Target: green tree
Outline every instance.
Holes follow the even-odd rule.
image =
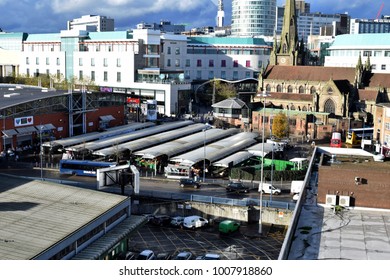
[[[273,119],[272,128],[272,133],[277,137],[282,138],[288,136],[288,120],[287,116],[283,112],[279,112]]]
[[[236,97],[237,95],[236,89],[235,88],[233,84],[222,82],[219,80],[214,80],[215,86],[215,92],[216,96],[215,97],[215,102],[218,102],[228,98]]]

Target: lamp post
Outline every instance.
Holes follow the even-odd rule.
[[[204,183],[205,181],[205,177],[206,161],[206,132],[207,128],[205,128],[204,130],[203,128],[204,134],[204,139],[203,143],[204,141],[203,145],[204,143],[203,148],[204,152],[203,165],[203,178],[202,182]]]
[[[43,179],[43,155],[42,138],[42,131],[43,127],[42,124],[39,128],[40,140],[40,175],[42,181]]]
[[[264,169],[264,155],[265,157],[264,148],[265,128],[265,108],[266,98],[268,95],[265,90],[264,92],[260,95],[259,96],[264,98],[263,106],[262,123],[262,156],[261,173],[260,192],[260,202],[259,221],[259,228],[258,232],[261,236],[262,232],[262,203],[263,205],[262,197],[263,193]]]

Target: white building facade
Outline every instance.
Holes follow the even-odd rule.
[[[106,17],[107,16],[93,15],[85,15],[80,18],[78,18],[71,20],[67,22],[67,30],[83,30],[93,32],[114,31],[114,19]]]
[[[364,65],[369,59],[373,73],[390,73],[390,33],[386,34],[351,34],[336,36],[332,45],[328,49],[330,55],[325,57],[325,67],[355,67],[360,56]]]

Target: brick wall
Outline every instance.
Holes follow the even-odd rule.
[[[326,201],[326,194],[350,195],[351,199],[351,206],[390,209],[390,166],[388,162],[383,163],[379,162],[361,163],[342,163],[339,165],[335,164],[331,166],[322,166],[319,168],[318,183],[318,202],[324,204]],[[355,177],[363,178],[361,184],[355,184]]]

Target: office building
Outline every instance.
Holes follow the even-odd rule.
[[[252,1],[246,0],[232,0],[232,36],[240,37],[263,36],[273,36],[275,27],[277,0],[258,0]]]
[[[105,16],[95,15],[85,15],[80,18],[78,18],[71,20],[67,22],[67,30],[83,30],[93,32],[114,31],[114,19],[109,18]]]

